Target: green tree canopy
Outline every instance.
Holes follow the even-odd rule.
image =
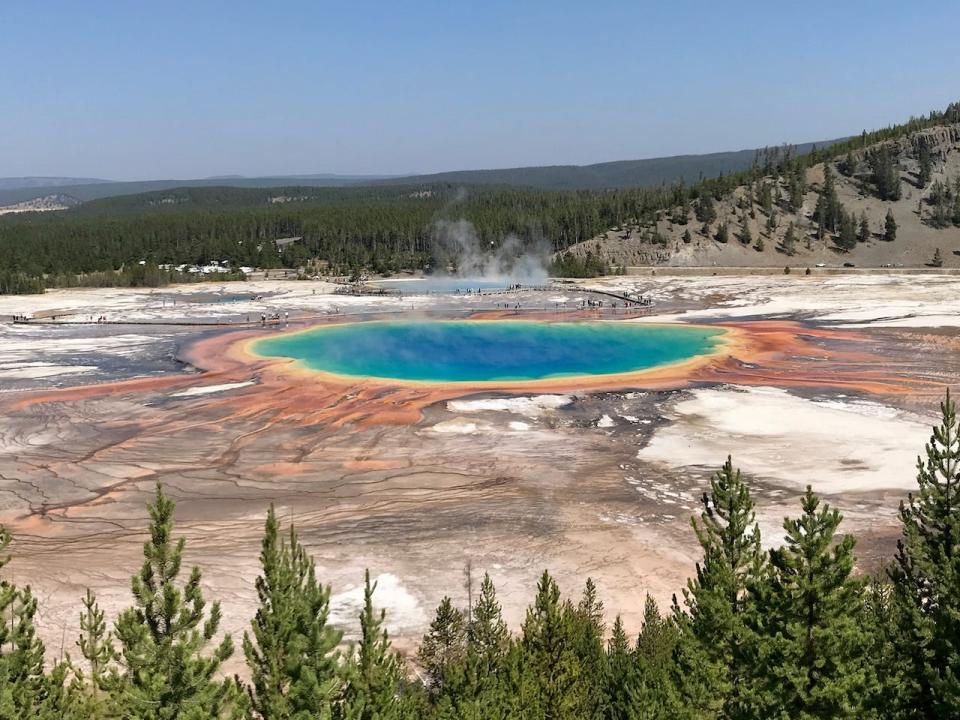
[[[184,584],[178,583],[185,540],[173,538],[173,514],[175,505],[158,482],[153,503],[148,506],[150,518],[149,539],[143,546],[144,563],[130,583],[135,604],[120,614],[115,629],[125,681],[119,689],[120,701],[134,716],[143,720],[197,720],[232,716],[238,693],[233,680],[218,680],[217,675],[222,663],[234,653],[230,635],[224,635],[209,653],[204,652],[218,634],[221,615],[219,602],[213,602],[208,610],[201,586],[201,570],[194,566]]]

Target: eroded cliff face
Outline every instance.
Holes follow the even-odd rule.
[[[901,153],[913,153],[921,146],[925,144],[932,150],[942,152],[951,152],[960,149],[960,124],[951,124],[953,125],[940,126],[917,132],[908,137],[902,138],[896,143]]]
[[[854,158],[862,161],[866,159],[868,155],[885,145],[900,163],[916,163],[920,148],[925,146],[931,150],[931,154],[944,156],[948,154],[960,151],[960,124],[948,124],[917,131],[901,138],[880,143],[856,150],[852,152]]]

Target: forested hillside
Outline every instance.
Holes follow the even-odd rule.
[[[20,202],[56,192],[68,193],[83,202],[103,198],[160,191],[181,187],[197,188],[223,186],[242,188],[262,188],[281,187],[294,185],[308,187],[337,187],[368,183],[384,179],[388,176],[356,176],[324,174],[278,177],[220,177],[193,179],[178,179],[131,181],[117,181],[86,179],[56,178],[49,178],[50,182],[45,183],[46,178],[14,178],[0,179],[0,206]]]
[[[901,506],[902,538],[885,572],[872,579],[856,574],[855,537],[842,534],[842,515],[807,488],[794,517],[783,520],[783,538],[761,538],[749,486],[730,460],[713,477],[693,527],[703,551],[694,576],[669,608],[658,608],[648,595],[640,634],[630,638],[614,608],[606,608],[589,577],[579,597],[565,597],[548,571],[543,572],[519,633],[512,634],[502,619],[493,578],[485,574],[468,608],[443,597],[415,658],[404,660],[390,647],[389,618],[375,608],[375,587],[367,573],[357,643],[344,644],[342,630],[329,622],[331,592],[293,528],[282,529],[272,507],[267,515],[255,612],[241,642],[221,633],[217,589],[204,586],[200,567],[180,568],[185,544],[174,536],[174,505],[159,485],[149,510],[150,531],[141,568],[131,579],[131,606],[108,619],[90,589],[78,604],[80,636],[54,661],[37,637],[38,601],[27,585],[0,580],[0,717],[75,720],[94,718],[287,720],[295,718],[449,720],[791,719],[884,720],[955,718],[960,702],[960,426],[949,394],[917,474],[918,488]],[[246,677],[222,677],[222,664],[239,651],[246,660]],[[0,527],[0,552],[17,548]]]
[[[708,183],[703,192],[692,192],[687,199],[646,218],[637,217],[571,249],[570,263],[595,257],[604,265],[753,266],[823,265],[853,265],[873,267],[960,267],[960,112],[956,105],[935,117],[859,137],[804,157],[786,154],[758,164],[736,182]]]
[[[34,292],[45,287],[86,283],[93,272],[97,283],[130,284],[130,267],[143,261],[151,267],[227,260],[235,267],[299,267],[314,259],[325,261],[332,271],[426,269],[434,265],[438,222],[464,219],[473,224],[484,248],[495,250],[511,235],[559,253],[555,269],[560,275],[605,272],[609,264],[722,264],[729,255],[730,264],[775,264],[794,255],[808,257],[873,247],[884,238],[916,251],[908,259],[917,265],[916,252],[928,253],[931,264],[953,262],[960,157],[960,104],[948,109],[803,154],[789,146],[759,153],[749,170],[692,184],[596,191],[558,191],[444,184],[331,188],[299,187],[261,188],[182,188],[98,200],[65,212],[0,217],[0,292]],[[273,240],[297,235],[304,239],[279,253]],[[931,244],[944,237],[938,260]],[[906,213],[911,206],[919,213],[914,224]],[[823,175],[825,166],[833,168],[830,181]]]
[[[511,234],[528,243],[546,243],[549,248],[563,249],[639,213],[648,213],[675,197],[676,189],[642,189],[599,192],[546,192],[439,185],[433,186],[335,189],[283,188],[276,190],[225,188],[188,188],[95,201],[54,217],[34,215],[0,219],[0,289],[5,276],[25,285],[70,285],[75,274],[114,271],[145,261],[150,265],[196,263],[228,259],[234,266],[297,267],[315,257],[328,262],[336,273],[365,268],[381,271],[428,268],[432,263],[437,222],[465,219],[473,224],[484,247],[496,249]],[[274,239],[300,235],[304,240],[279,253]]]
[[[749,168],[758,150],[737,151],[610,162],[579,166],[571,165],[537,166],[483,170],[465,170],[431,174],[389,177],[322,174],[281,177],[232,177],[183,180],[114,181],[62,178],[0,178],[0,207],[60,191],[84,201],[185,187],[198,188],[220,186],[243,188],[314,187],[341,187],[385,183],[404,185],[431,185],[441,183],[464,185],[494,185],[557,190],[578,190],[654,186],[682,181],[689,182]],[[799,153],[807,153],[814,143],[798,145]],[[837,141],[820,142],[821,148]]]

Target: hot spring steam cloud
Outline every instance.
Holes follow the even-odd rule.
[[[454,221],[438,221],[434,227],[434,255],[443,270],[452,265],[455,275],[462,277],[479,278],[511,284],[515,283],[542,284],[548,277],[547,267],[550,251],[548,244],[542,240],[525,242],[515,235],[508,235],[498,246],[482,241],[472,223],[464,219]]]

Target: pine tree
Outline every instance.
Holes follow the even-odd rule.
[[[888,146],[884,144],[876,151],[869,158],[871,168],[872,180],[877,189],[877,194],[881,200],[898,200],[901,196],[901,187],[900,178]]]
[[[630,643],[623,626],[622,619],[618,614],[615,620],[607,647],[606,660],[607,670],[604,683],[605,705],[603,717],[607,720],[630,720],[633,716],[632,700],[637,678],[636,662],[630,647]]]
[[[632,689],[631,706],[635,720],[666,720],[677,716],[678,706],[674,681],[676,670],[673,659],[678,640],[677,626],[669,619],[661,616],[657,605],[653,598],[647,595],[644,608],[643,627],[638,637],[634,651],[638,681]]]
[[[15,671],[11,664],[12,659],[7,650],[13,630],[12,623],[7,619],[13,615],[17,598],[16,587],[5,578],[0,581],[0,711],[12,717],[14,712],[12,692],[12,680]],[[0,525],[0,570],[11,560],[9,556],[3,554],[11,541],[9,533],[4,526]]]
[[[176,541],[172,537],[174,503],[166,496],[158,482],[154,501],[148,508],[151,519],[150,538],[143,546],[144,562],[139,574],[133,576],[131,586],[136,605],[123,611],[114,628],[120,645],[120,663],[125,673],[118,700],[133,717],[149,720],[216,718],[227,716],[232,710],[237,694],[235,684],[230,680],[221,681],[215,677],[223,662],[233,654],[231,637],[226,634],[209,655],[203,650],[217,636],[221,615],[219,603],[214,601],[207,613],[201,585],[201,570],[194,566],[185,584],[177,585],[185,542],[183,538]]]
[[[538,584],[538,591],[534,603],[528,610],[522,628],[522,638],[523,662],[533,679],[538,706],[542,709],[544,720],[574,720],[583,703],[583,687],[580,681],[581,669],[574,647],[573,627],[571,620],[573,610],[568,604],[561,601],[559,588],[551,576],[545,570]]]
[[[944,228],[949,226],[952,222],[953,192],[947,183],[937,180],[931,187],[928,197],[928,201],[932,206],[931,213],[927,220],[928,224],[936,228]],[[920,214],[922,215],[922,198],[921,201],[921,210]]]
[[[894,640],[896,631],[892,595],[892,586],[883,579],[874,578],[868,583],[864,596],[864,623],[869,643],[867,656],[870,660],[876,683],[872,691],[865,700],[865,717],[892,718],[901,717],[897,710],[903,706],[904,694]]]
[[[798,166],[790,176],[788,183],[788,196],[789,194],[788,205],[790,210],[795,213],[799,212],[803,204],[806,189],[805,184],[805,171]]]
[[[728,243],[729,239],[729,235],[728,224],[725,222],[719,225],[715,239],[719,242],[724,244]]]
[[[441,693],[451,672],[459,668],[465,659],[466,651],[466,635],[465,620],[462,613],[454,607],[449,597],[445,596],[438,607],[429,630],[422,639],[418,654],[419,663],[426,673],[426,687],[434,698]]]
[[[895,241],[898,227],[891,208],[888,208],[885,219],[884,240],[890,242]]]
[[[861,212],[858,235],[859,242],[866,242],[870,240],[872,236],[868,218],[865,211]]]
[[[604,679],[606,672],[603,639],[605,633],[604,612],[603,603],[599,598],[596,586],[588,576],[581,599],[571,617],[573,625],[573,647],[580,669],[580,681],[584,689],[581,705],[576,716],[582,720],[601,720],[605,704]]]
[[[770,215],[772,214],[773,206],[773,193],[770,185],[766,182],[762,182],[760,186],[759,194],[759,202],[765,214]]]
[[[23,716],[32,720],[89,720],[98,716],[94,713],[89,712],[86,691],[75,677],[71,680],[70,675],[71,666],[68,658],[54,664],[43,679],[43,689],[32,712]]]
[[[899,509],[903,532],[890,576],[894,584],[893,601],[896,645],[901,673],[899,683],[903,693],[903,717],[928,718],[952,716],[960,705],[960,433],[955,404],[948,392],[941,406],[942,419],[925,448],[926,459],[918,461],[918,488]]]
[[[703,195],[699,199],[695,208],[696,218],[700,222],[708,225],[715,221],[717,216],[716,210],[713,199],[708,195]]]
[[[583,593],[577,607],[577,612],[582,617],[602,635],[604,634],[604,621],[603,616],[604,612],[603,603],[599,598],[596,586],[592,578],[588,577],[586,581]]]
[[[37,602],[29,586],[19,589],[7,584],[3,599],[6,603],[6,614],[10,617],[6,629],[6,640],[5,647],[0,648],[0,717],[28,718],[33,716],[43,700],[47,688],[43,669],[44,646],[37,636],[34,621],[37,610]],[[0,547],[5,546],[7,542],[0,541]]]
[[[345,669],[346,683],[341,704],[336,717],[346,720],[392,720],[403,716],[403,707],[399,695],[403,678],[402,667],[398,655],[392,650],[388,632],[385,626],[385,610],[375,611],[373,603],[373,595],[376,589],[376,583],[371,583],[368,569],[365,573],[364,596],[364,606],[359,617],[360,627],[360,640],[357,648],[351,648]]]
[[[762,566],[761,543],[752,500],[739,471],[734,469],[729,456],[723,468],[711,477],[710,491],[702,496],[703,511],[699,520],[691,521],[703,553],[703,561],[697,564],[695,577],[689,580],[683,592],[683,610],[674,596],[674,615],[681,630],[676,656],[680,680],[686,706],[711,716],[731,717],[738,702],[743,659],[745,594],[749,583],[756,578]]]
[[[495,718],[506,720],[520,719],[527,720],[546,720],[547,716],[543,691],[543,680],[540,667],[529,664],[530,657],[522,637],[512,642],[504,662],[502,691],[496,698],[497,702],[492,713],[481,715],[477,720],[485,720]]]
[[[76,644],[89,669],[89,677],[80,669],[75,670],[77,680],[88,694],[85,704],[85,716],[94,719],[114,716],[116,709],[110,694],[118,687],[119,680],[114,664],[117,657],[112,635],[107,628],[105,617],[92,591],[88,588],[82,602],[84,607],[80,617],[80,626],[81,632]]]
[[[793,256],[796,252],[796,232],[795,225],[792,221],[787,229],[782,242],[782,251],[789,256]]]
[[[836,243],[839,248],[846,252],[848,252],[857,246],[857,224],[852,214],[841,208],[840,213],[840,231]]]
[[[855,175],[857,170],[858,164],[851,150],[849,151],[842,165],[842,171],[846,176],[851,177]]]
[[[502,616],[501,607],[496,598],[495,588],[489,574],[485,574],[480,589],[480,595],[473,609],[473,620],[467,629],[468,651],[481,661],[486,672],[493,672],[499,667],[506,655],[509,643],[509,632]]]
[[[817,218],[820,238],[822,239],[827,232],[832,233],[836,232],[840,221],[841,208],[836,189],[834,177],[829,164],[824,165],[824,182],[815,211],[815,217]]]
[[[486,573],[481,583],[479,595],[473,609],[472,620],[466,629],[466,658],[459,668],[453,667],[444,683],[443,694],[436,703],[438,717],[477,720],[508,717],[512,711],[514,698],[510,697],[508,676],[511,672],[508,667],[511,644],[509,632],[503,619],[492,580]],[[515,674],[519,679],[519,667],[514,667]]]
[[[462,571],[463,575],[463,587],[467,596],[466,619],[466,624],[469,625],[473,619],[473,594],[474,590],[473,567],[472,560],[468,558],[465,563]]]
[[[37,611],[37,602],[29,586],[19,588],[3,578],[0,582],[0,717],[28,720],[59,720],[63,718],[74,718],[78,698],[66,684],[68,665],[63,662],[56,663],[46,675],[44,671],[44,646],[37,636],[34,621]],[[0,570],[9,562],[9,556],[3,554],[11,541],[9,533],[0,524]]]
[[[920,146],[918,162],[919,166],[917,179],[919,187],[922,189],[928,185],[932,177],[932,173],[933,165],[930,151],[926,144]]]
[[[747,668],[752,677],[746,685],[744,704],[750,717],[811,719],[816,718],[861,719],[863,704],[874,686],[866,653],[869,639],[863,627],[862,584],[850,577],[854,564],[854,540],[850,535],[834,540],[842,518],[838,510],[820,506],[820,500],[809,487],[803,497],[801,518],[785,520],[786,545],[770,552],[768,573],[750,583],[750,604],[745,615],[747,631]]]
[[[751,245],[753,242],[753,238],[746,215],[741,217],[741,231],[739,236],[740,242],[744,245]]]
[[[288,718],[330,718],[340,692],[337,648],[343,634],[328,624],[330,588],[317,582],[314,562],[300,543],[292,526],[286,543],[279,539],[279,523],[272,504],[268,511],[260,557],[262,573],[255,581],[259,603],[252,625],[252,635],[244,633],[243,647],[253,684],[248,690],[252,707],[263,720],[280,720]]]

